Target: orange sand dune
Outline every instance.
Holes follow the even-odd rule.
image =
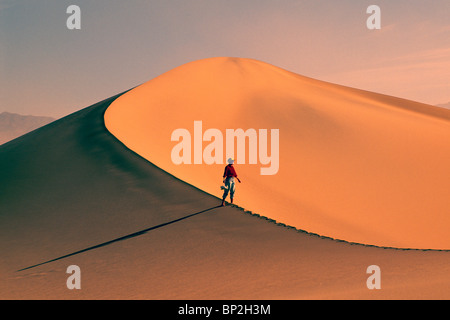
[[[274,175],[260,175],[261,164],[236,164],[235,168],[243,184],[237,184],[236,203],[240,206],[289,225],[311,232],[347,241],[389,247],[435,249],[450,249],[450,168],[450,111],[432,106],[310,79],[255,60],[231,58],[213,58],[186,64],[170,71],[122,95],[106,110],[105,117],[106,128],[129,148],[171,174],[209,193],[221,197],[220,188],[224,164],[188,164],[175,165],[171,158],[172,148],[178,143],[170,140],[174,129],[185,128],[194,134],[194,121],[202,121],[203,129],[216,128],[225,134],[225,129],[279,129],[279,172]],[[203,142],[203,149],[209,143]]]

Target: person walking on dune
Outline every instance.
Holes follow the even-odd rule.
[[[232,204],[235,192],[235,178],[237,179],[240,184],[241,182],[237,176],[237,174],[234,167],[233,168],[234,159],[230,158],[228,160],[228,164],[225,168],[223,176],[223,182],[225,186],[220,187],[224,190],[222,202],[221,206],[224,206],[226,197],[230,194],[230,200]]]

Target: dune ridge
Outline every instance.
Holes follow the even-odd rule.
[[[450,238],[447,232],[450,222],[450,203],[446,194],[450,187],[450,174],[445,164],[450,161],[450,149],[445,141],[450,141],[450,112],[444,109],[398,98],[332,84],[298,75],[265,63],[250,59],[232,58],[212,58],[185,64],[141,85],[115,100],[105,112],[105,124],[108,130],[129,148],[162,169],[210,194],[220,197],[220,185],[223,165],[174,165],[169,156],[174,143],[170,141],[171,132],[178,128],[192,129],[193,122],[201,119],[205,128],[216,128],[224,132],[228,128],[280,128],[280,170],[276,175],[263,177],[258,172],[259,165],[235,165],[243,183],[238,186],[236,201],[238,205],[285,224],[313,233],[350,242],[384,247],[447,250],[450,246]]]

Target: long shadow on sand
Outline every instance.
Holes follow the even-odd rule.
[[[186,216],[175,220],[171,221],[155,226],[124,236],[96,245],[74,252],[69,254],[34,265],[18,270],[16,271],[18,272],[26,270],[33,268],[59,260],[72,256],[85,252],[102,247],[109,245],[113,243],[125,240],[139,236],[144,234],[152,230],[160,228],[195,216],[212,210],[222,206],[215,206]]]

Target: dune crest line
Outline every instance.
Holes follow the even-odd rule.
[[[260,175],[261,166],[248,159],[237,161],[236,168],[243,183],[238,185],[235,198],[236,203],[285,224],[336,239],[385,247],[428,249],[450,249],[450,203],[447,195],[450,188],[450,172],[446,166],[450,161],[450,110],[398,98],[329,83],[305,77],[257,60],[221,57],[201,60],[187,63],[141,85],[121,96],[108,107],[104,115],[106,128],[128,148],[170,174],[212,195],[221,196],[218,183],[224,167],[207,154],[208,163],[196,164],[195,157],[200,158],[201,152],[183,155],[184,161],[172,161],[171,154],[179,141],[171,141],[172,133],[180,128],[188,128],[198,121],[206,128],[215,128],[204,140],[207,150],[224,150],[209,140],[216,133],[243,128],[261,129],[276,128],[279,132],[279,160],[272,176]],[[248,143],[244,148],[246,157],[256,154]]]

